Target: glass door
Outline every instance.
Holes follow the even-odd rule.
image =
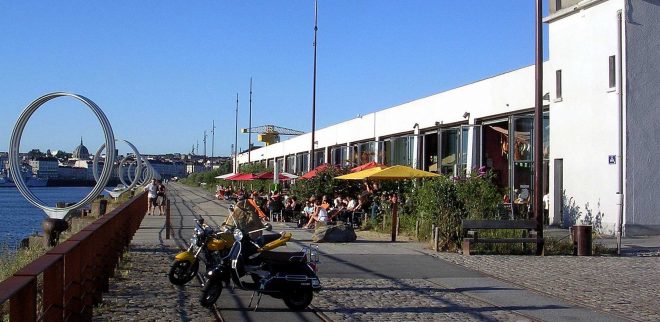
[[[523,116],[511,116],[511,120],[509,124],[509,145],[510,174],[511,199],[514,206],[514,217],[519,218],[526,219],[530,217],[530,212],[533,193],[533,171],[534,167],[533,156],[533,140],[534,136],[533,127],[533,116],[529,115]]]
[[[457,168],[456,168],[459,150],[459,129],[455,128],[448,128],[439,130],[439,149],[440,166],[439,170],[441,174],[455,176],[457,172]]]
[[[460,128],[460,143],[458,157],[459,155],[458,166],[460,175],[469,175],[473,169],[478,169],[481,165],[481,144],[482,140],[481,135],[481,125],[462,125]]]

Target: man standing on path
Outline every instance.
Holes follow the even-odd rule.
[[[150,183],[143,189],[148,192],[148,211],[147,215],[151,215],[157,206],[157,200],[158,184],[156,183],[156,179],[152,179],[151,183]]]

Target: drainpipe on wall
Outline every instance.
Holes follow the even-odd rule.
[[[622,11],[617,11],[617,71],[618,115],[618,156],[619,160],[617,164],[618,172],[618,184],[617,191],[619,208],[618,209],[618,213],[616,233],[617,237],[617,254],[621,255],[621,240],[623,233],[624,200],[623,183],[624,178],[623,167],[623,154],[624,136],[623,129],[624,123],[623,116],[623,65],[622,67],[623,59],[623,43],[623,32]]]

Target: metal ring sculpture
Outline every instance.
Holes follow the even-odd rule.
[[[75,94],[62,92],[55,92],[41,96],[29,104],[20,115],[17,121],[12,134],[9,150],[9,156],[10,168],[15,169],[20,169],[19,154],[20,143],[24,129],[30,117],[45,103],[53,99],[61,97],[71,97],[81,102],[91,109],[99,121],[103,129],[104,133],[105,141],[109,151],[106,155],[106,159],[114,161],[104,164],[100,178],[90,193],[77,203],[71,206],[63,208],[48,207],[28,189],[24,180],[19,171],[11,171],[12,177],[20,193],[33,205],[41,209],[51,218],[63,219],[69,211],[76,209],[90,202],[98,196],[102,191],[110,178],[115,157],[114,135],[110,124],[107,118],[98,105],[89,99],[83,96]]]
[[[124,181],[121,175],[121,162],[118,169],[118,175],[122,183],[126,186],[125,189],[121,189],[120,191],[109,191],[105,189],[112,197],[118,197],[120,194],[133,188],[137,185],[137,180],[133,180],[129,186]],[[106,144],[102,144],[96,152],[94,156],[93,163],[93,172],[95,180],[99,181],[98,168],[98,164],[100,157],[101,152],[106,146]],[[130,142],[126,140],[122,139],[116,139],[116,141],[122,141],[126,143],[133,151],[136,156],[136,159],[141,159],[141,155],[135,146]],[[136,176],[140,175],[142,170],[142,166],[138,161],[138,165],[136,171]],[[122,161],[122,164],[126,159],[125,157]],[[107,162],[107,156],[106,158],[106,164]],[[113,161],[111,164],[115,163]],[[114,154],[114,147],[113,152]],[[104,166],[105,169],[105,163]]]
[[[160,176],[157,173],[151,164],[145,159],[143,159],[146,169],[142,176],[137,176],[136,174],[136,178],[140,178],[138,180],[140,185],[143,185],[147,183],[153,179],[159,179]]]

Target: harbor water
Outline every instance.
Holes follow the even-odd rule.
[[[30,235],[36,233],[42,234],[41,224],[46,215],[42,210],[29,203],[20,193],[15,187],[0,188],[0,220],[3,222],[0,225],[0,249],[0,254],[7,248],[14,249],[19,245],[21,240]],[[81,200],[91,191],[93,187],[33,187],[29,189],[45,204],[54,207],[57,202],[75,203]]]

